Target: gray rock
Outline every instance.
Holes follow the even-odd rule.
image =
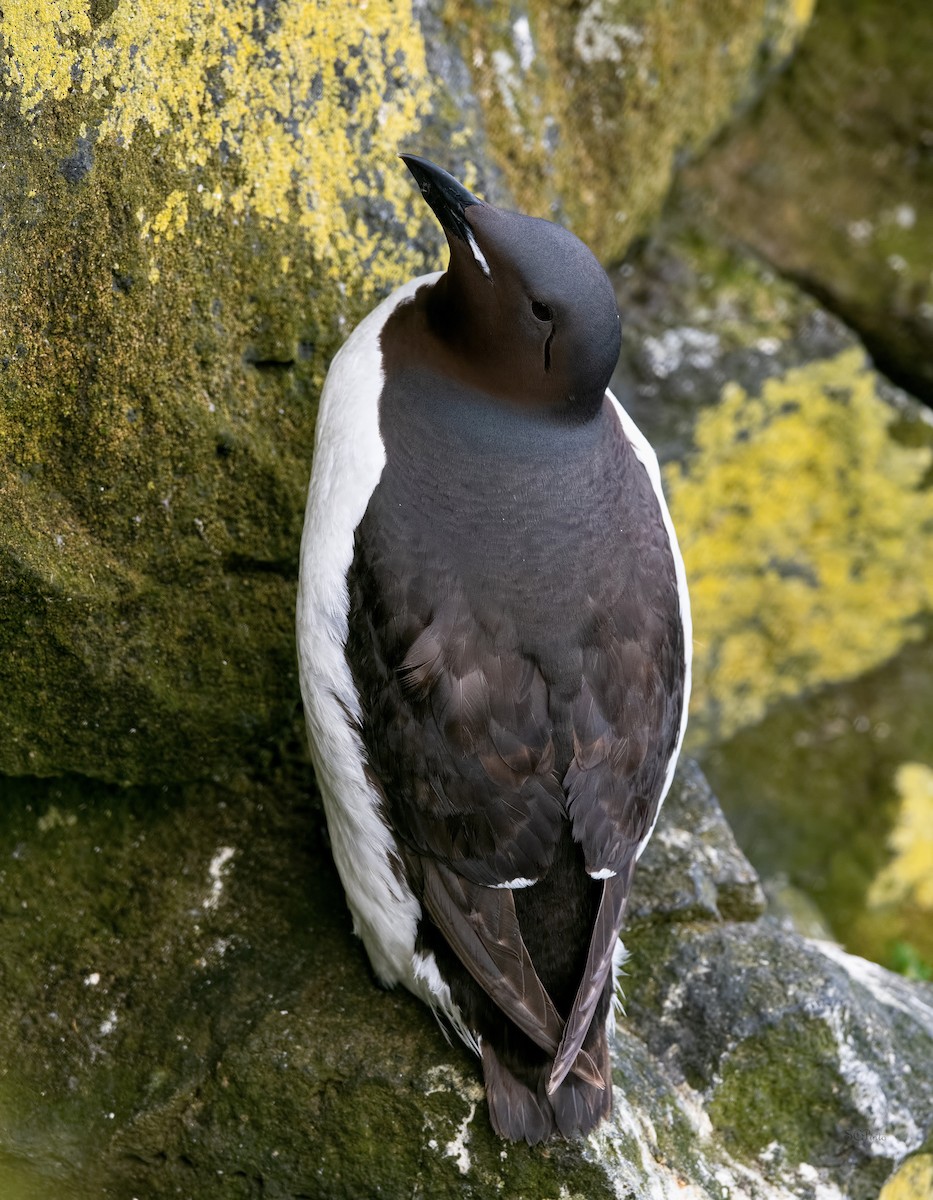
[[[904,0],[895,7],[875,0],[822,0],[786,78],[689,174],[695,200],[730,234],[756,250],[786,276],[792,277],[857,330],[879,368],[908,391],[933,404],[933,287],[929,276],[933,235],[933,119],[929,83],[933,62],[933,43],[926,0]]]
[[[750,920],[762,915],[766,902],[757,875],[737,846],[717,801],[696,763],[686,759],[680,764],[678,782],[666,801],[655,832],[641,860],[627,914],[629,928],[641,921]]]
[[[691,216],[689,196],[680,195],[653,238],[616,275],[623,324],[623,350],[614,384],[667,463],[666,484],[690,579],[694,620],[694,695],[689,736],[743,850],[765,879],[781,875],[819,910],[816,921],[855,952],[922,977],[933,960],[933,924],[923,891],[925,828],[931,820],[924,782],[933,764],[933,546],[933,424],[928,410],[878,373],[851,330],[743,248],[720,240]],[[910,855],[892,853],[892,842],[915,845]]]
[[[642,865],[627,940],[632,951],[614,1052],[615,1116],[591,1139],[535,1149],[500,1144],[487,1123],[477,1063],[458,1045],[449,1045],[426,1009],[405,993],[380,991],[354,938],[329,856],[315,838],[321,815],[300,802],[306,765],[298,760],[276,773],[274,790],[241,781],[233,788],[88,792],[82,783],[24,781],[8,789],[0,819],[5,920],[0,928],[0,1193],[12,1200],[255,1197],[384,1197],[667,1198],[873,1197],[892,1167],[921,1143],[933,1117],[933,988],[905,981],[828,945],[809,942],[761,914],[762,895],[696,766],[684,763]]]
[[[853,1200],[873,1198],[895,1164],[924,1143],[933,1119],[933,989],[908,982],[863,959],[848,955],[833,943],[815,942],[788,934],[769,920],[750,925],[712,927],[691,931],[652,971],[651,986],[631,990],[630,1022],[676,1082],[690,1089],[708,1116],[721,1146],[744,1167],[754,1164],[761,1183],[745,1182],[749,1195],[768,1194],[763,1184],[799,1195],[816,1195],[821,1185]]]
[[[329,358],[352,322],[400,277],[433,264],[439,241],[417,198],[384,168],[400,136],[466,167],[526,208],[562,215],[606,257],[621,254],[658,213],[679,148],[701,146],[788,51],[810,7],[785,1],[737,14],[717,4],[644,10],[637,22],[606,19],[609,5],[474,13],[424,0],[416,24],[398,20],[396,6],[370,4],[366,55],[350,7],[335,10],[326,53],[290,59],[293,88],[276,91],[283,59],[274,42],[291,10],[260,3],[251,29],[263,52],[240,56],[225,42],[217,70],[211,11],[194,30],[135,28],[125,8],[43,31],[8,13],[3,70],[19,71],[0,115],[2,209],[0,551],[2,713],[0,847],[0,1195],[14,1200],[424,1197],[833,1199],[874,1195],[893,1166],[930,1141],[931,988],[903,981],[763,915],[761,890],[700,774],[685,763],[639,873],[630,915],[627,1008],[615,1041],[615,1118],[588,1141],[533,1150],[499,1144],[486,1121],[477,1066],[410,996],[377,989],[351,928],[309,791],[310,767],[291,734],[296,695],[291,634],[295,560],[316,397]],[[850,335],[793,289],[708,245],[696,261],[661,252],[622,370],[638,417],[669,459],[691,449],[698,398],[717,405],[724,384],[739,382],[750,394],[810,363],[849,354],[836,379],[810,378],[807,403],[858,392],[864,364]],[[723,729],[747,694],[723,687],[696,726]],[[883,579],[870,598],[883,632],[904,628],[905,613],[886,609]],[[923,450],[915,412],[901,407],[897,438]],[[903,519],[905,562],[917,562],[912,524]],[[654,423],[661,394],[674,425]],[[111,75],[126,68],[127,87],[111,90]]]
[[[683,549],[694,610],[694,692],[689,737],[695,749],[724,741],[787,701],[865,674],[926,636],[933,607],[930,536],[933,525],[933,423],[926,409],[880,376],[851,330],[741,247],[724,243],[674,210],[653,239],[616,274],[624,347],[612,384],[660,454],[671,511]],[[788,743],[773,739],[778,759]]]

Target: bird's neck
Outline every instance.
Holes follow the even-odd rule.
[[[576,425],[591,421],[598,417],[608,383],[586,392],[573,388],[572,384],[555,373],[543,373],[537,360],[524,357],[496,328],[486,328],[461,306],[449,285],[448,276],[444,275],[433,286],[418,293],[413,303],[398,311],[397,318],[405,327],[401,340],[408,345],[416,341],[423,355],[429,346],[428,355],[442,373],[508,407],[517,409],[549,423]]]

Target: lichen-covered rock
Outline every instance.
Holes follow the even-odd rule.
[[[630,900],[626,915],[629,927],[636,926],[640,920],[753,920],[764,913],[765,899],[757,875],[737,845],[717,801],[696,764],[686,759],[680,768],[679,785],[664,809],[664,817],[653,834],[650,853],[645,854],[639,865],[638,886]]]
[[[5,93],[0,111],[0,222],[0,451],[0,542],[2,725],[0,769],[10,774],[72,771],[116,782],[221,777],[244,761],[260,762],[265,745],[290,723],[297,692],[292,641],[294,581],[317,393],[331,353],[374,296],[424,266],[403,172],[387,168],[387,150],[416,131],[426,95],[424,45],[416,24],[387,3],[356,6],[181,3],[152,10],[149,5],[72,6],[44,24],[25,8],[3,14]]]
[[[350,928],[293,734],[296,698],[291,635],[295,564],[316,397],[330,356],[358,315],[393,284],[435,262],[438,239],[392,156],[414,143],[532,211],[554,211],[608,256],[620,253],[658,209],[679,150],[700,145],[785,51],[810,14],[810,2],[660,5],[622,0],[530,11],[498,2],[461,15],[456,5],[214,3],[78,3],[63,9],[4,9],[0,157],[0,771],[0,1195],[16,1200],[197,1197],[624,1197],[875,1198],[904,1200],[929,1177],[933,1045],[930,990],[810,941],[765,914],[761,888],[697,770],[684,766],[641,866],[630,912],[628,1006],[615,1043],[616,1117],[586,1143],[505,1147],[490,1134],[475,1064],[410,996],[376,989]],[[620,376],[639,420],[675,466],[667,479],[696,580],[700,740],[745,726],[786,696],[866,668],[919,636],[929,600],[929,431],[913,408],[871,376],[844,329],[744,258],[697,239],[619,285],[630,337]],[[924,758],[904,755],[900,864],[876,885],[886,900],[916,874],[914,830],[925,787]],[[773,470],[761,506],[747,476],[775,460],[826,492],[823,524],[802,519],[800,496]],[[869,512],[863,541],[841,498],[850,488]],[[831,442],[848,418],[855,426],[845,462]],[[742,573],[743,548],[752,548],[766,587]],[[838,617],[831,647],[808,627],[827,629],[828,596]],[[866,613],[878,624],[876,640],[855,629]],[[717,570],[732,578],[734,595],[717,593]]]
[[[933,32],[927,0],[909,0],[893,5],[881,0],[822,0],[792,66],[765,98],[688,178],[695,196],[725,229],[759,251],[783,273],[796,278],[854,327],[885,374],[928,402],[933,401],[933,251],[933,91]]]
[[[689,732],[741,845],[765,878],[782,875],[820,905],[836,936],[856,952],[922,976],[933,956],[933,897],[925,883],[933,869],[933,847],[922,831],[933,821],[933,644],[929,636],[933,606],[933,424],[927,411],[873,370],[851,331],[746,251],[727,247],[684,217],[682,199],[655,238],[623,267],[617,279],[624,347],[614,384],[667,463],[666,483],[690,578],[695,632],[695,707]]]
[[[926,636],[933,607],[933,428],[928,412],[877,374],[851,332],[791,285],[777,280],[754,258],[675,222],[618,274],[618,292],[623,324],[623,354],[613,383],[668,465],[664,477],[690,580],[695,631],[693,745],[722,739],[761,719],[776,702],[840,680],[854,679]]]
[[[628,245],[651,225],[668,190],[678,160],[702,147],[786,60],[811,16],[814,1],[730,3],[700,0],[665,6],[640,0],[586,0],[579,4],[526,5],[494,0],[479,21],[475,5],[448,5],[452,30],[463,59],[469,64],[490,148],[520,209],[555,216],[571,226],[605,262],[619,257]]]
[[[879,1195],[879,1200],[925,1200],[933,1191],[933,1153],[922,1153],[908,1158],[887,1182]]]
[[[640,867],[630,921],[625,1007],[614,1046],[615,1116],[588,1140],[533,1149],[499,1143],[489,1128],[477,1064],[460,1045],[448,1045],[428,1011],[405,993],[379,990],[354,939],[315,811],[302,804],[302,763],[277,768],[272,788],[248,782],[128,791],[79,781],[17,781],[9,785],[0,815],[4,917],[0,939],[0,1194],[12,1200],[304,1196],[319,1200],[427,1197],[630,1198],[872,1200],[896,1164],[921,1151],[933,1118],[933,987],[906,982],[831,945],[808,942],[762,915],[762,894],[699,771],[685,763]]]
[[[816,943],[788,935],[767,921],[755,925],[706,927],[670,939],[649,985],[631,993],[630,1022],[645,1040],[654,1058],[702,1105],[723,1148],[745,1167],[752,1163],[769,1186],[798,1195],[817,1195],[819,1187],[850,1200],[872,1200],[896,1163],[923,1144],[933,1119],[933,990],[909,983],[864,960],[849,956],[832,943]],[[757,1195],[755,1183],[735,1173],[737,1194]]]
[[[440,239],[395,154],[406,147],[436,155],[502,200],[509,191],[533,212],[557,207],[603,255],[619,254],[662,203],[678,148],[707,139],[790,48],[809,17],[810,0],[760,0],[740,7],[703,0],[671,8],[624,0],[526,10],[499,3],[466,12],[439,3],[281,4],[248,0],[76,3],[62,7],[6,6],[0,28],[0,677],[0,771],[14,775],[70,772],[120,782],[225,778],[244,765],[262,765],[298,702],[291,634],[297,551],[317,395],[332,353],[359,316],[393,285],[436,264]]]

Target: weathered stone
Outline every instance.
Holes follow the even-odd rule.
[[[444,7],[451,35],[471,69],[472,89],[479,101],[490,150],[521,210],[551,215],[572,227],[605,262],[615,259],[652,224],[668,191],[675,168],[687,153],[696,152],[744,105],[757,95],[765,81],[784,63],[813,12],[813,1],[744,4],[691,0],[672,6],[633,0],[587,0],[580,4],[524,5],[492,0],[478,21],[476,6],[453,3]]]
[[[867,961],[849,956],[832,943],[808,942],[764,921],[757,924],[697,928],[654,960],[651,985],[631,990],[629,1020],[670,1074],[696,1095],[726,1151],[745,1164],[754,1164],[771,1187],[811,1196],[818,1186],[833,1186],[849,1200],[873,1199],[895,1163],[923,1143],[933,1119],[933,989],[910,983]]]
[[[933,91],[933,26],[926,0],[911,0],[893,5],[881,0],[822,0],[793,65],[755,108],[686,179],[693,195],[727,232],[754,248],[786,275],[796,278],[857,330],[882,372],[927,402],[933,401],[933,250]]]
[[[907,647],[890,662],[855,679],[776,706],[761,722],[739,731],[722,744],[705,748],[703,762],[738,840],[763,876],[783,873],[794,887],[802,889],[829,919],[834,935],[859,954],[893,966],[906,947],[912,947],[923,961],[933,962],[933,895],[928,884],[933,875],[933,642]],[[893,841],[902,844],[908,853],[897,851]]]
[[[779,922],[785,930],[798,933],[805,937],[823,941],[833,941],[833,934],[821,910],[806,892],[790,883],[786,875],[776,875],[762,882],[770,918]]]
[[[761,897],[708,788],[690,763],[680,774],[645,859],[633,902],[626,998],[615,1045],[615,1117],[591,1139],[541,1148],[502,1145],[490,1131],[474,1058],[446,1041],[428,1011],[405,993],[380,991],[352,934],[316,811],[302,804],[304,764],[277,767],[270,788],[238,779],[229,785],[125,790],[78,781],[11,782],[0,815],[3,918],[0,940],[0,1194],[13,1200],[295,1196],[326,1200],[468,1197],[707,1198],[872,1198],[897,1162],[920,1149],[933,1117],[933,987],[912,983],[757,917]],[[743,895],[742,921],[723,918],[723,900]]]
[[[462,13],[438,2],[354,4],[168,0],[158,13],[123,0],[105,5],[79,2],[39,20],[29,5],[4,8],[0,70],[0,630],[0,770],[11,775],[74,773],[119,782],[225,778],[267,759],[298,702],[291,634],[297,553],[317,394],[335,348],[364,311],[397,283],[437,264],[441,236],[396,157],[401,148],[433,153],[500,201],[509,195],[541,214],[556,206],[603,255],[619,254],[661,205],[679,147],[701,143],[786,55],[810,14],[810,0],[727,5],[701,0],[672,8],[599,0],[577,11],[559,5],[527,12],[499,3]],[[638,166],[621,174],[613,164],[621,152]]]
[[[852,333],[791,285],[777,280],[754,258],[676,221],[619,272],[617,288],[623,322],[623,352],[613,384],[667,465],[665,482],[690,581],[694,621],[694,699],[690,736],[694,746],[721,739],[761,719],[779,701],[830,683],[854,679],[926,636],[933,607],[933,425],[926,410],[875,372]]]
[[[686,760],[680,768],[679,785],[664,804],[663,815],[639,864],[637,882],[626,915],[630,927],[641,919],[686,921],[701,920],[750,920],[762,915],[766,902],[757,876],[737,845],[717,802],[696,763]]]
[[[331,354],[357,316],[400,279],[434,263],[439,237],[392,157],[398,148],[422,148],[531,210],[557,212],[608,257],[621,252],[657,211],[680,147],[698,147],[761,77],[755,54],[773,34],[781,59],[810,4],[597,4],[530,14],[496,3],[460,16],[456,6],[355,6],[169,3],[164,22],[122,2],[64,9],[44,28],[23,9],[4,13],[0,268],[0,600],[0,768],[20,777],[0,779],[0,1194],[13,1200],[191,1197],[648,1197],[842,1200],[903,1200],[929,1176],[933,1044],[932,993],[761,916],[762,892],[697,770],[684,766],[641,867],[630,913],[627,1006],[615,1043],[615,1120],[584,1143],[504,1148],[487,1126],[476,1063],[407,994],[380,992],[351,933],[295,732],[291,626],[295,561],[316,395]],[[620,290],[630,333],[621,375],[639,421],[684,468],[668,470],[676,517],[695,562],[701,740],[755,720],[781,696],[861,671],[919,637],[928,604],[930,433],[912,406],[869,373],[845,329],[745,258],[700,238],[648,255]],[[747,475],[774,455],[787,476],[828,486],[827,542],[783,515],[811,507],[766,472],[771,502],[755,509]],[[829,587],[836,642],[827,644],[807,572]],[[736,565],[760,527],[757,590]],[[834,458],[833,438],[854,413],[859,434]],[[734,585],[739,617],[713,588],[718,570]],[[842,498],[854,488],[869,523],[849,519]],[[853,631],[858,614],[877,622],[875,639]],[[779,616],[756,643],[755,613]]]
[[[765,878],[781,874],[818,904],[837,937],[856,952],[922,976],[933,955],[933,892],[925,883],[933,870],[933,841],[923,833],[933,818],[933,648],[929,635],[933,605],[933,426],[928,411],[872,370],[852,332],[744,250],[727,247],[684,217],[683,202],[617,276],[624,349],[614,384],[666,461],[666,485],[688,568],[694,616],[695,692],[689,739],[698,751],[742,847]]]

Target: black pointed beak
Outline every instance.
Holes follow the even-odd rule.
[[[475,196],[451,175],[425,158],[409,154],[400,154],[419,186],[425,200],[437,217],[445,231],[469,243],[473,240],[473,233],[464,216],[465,209],[472,205],[481,205],[485,203]]]

